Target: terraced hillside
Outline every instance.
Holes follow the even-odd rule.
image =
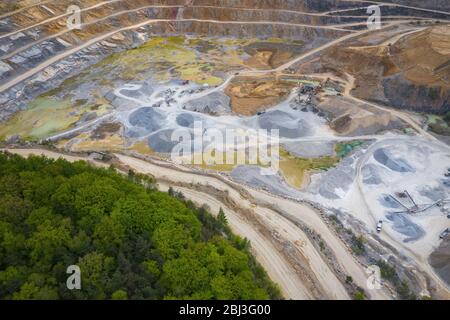
[[[335,47],[330,49],[320,57],[320,62],[313,66],[305,66],[324,70],[332,69],[338,72],[347,72],[356,78],[353,93],[360,98],[393,106],[402,109],[406,109],[444,114],[450,110],[450,67],[449,63],[450,55],[450,29],[446,25],[427,28],[419,28],[409,36],[399,39],[395,43],[391,41],[365,46],[354,43],[344,48]]]
[[[342,1],[321,1],[320,6],[315,2],[279,1],[275,3],[248,1],[236,3],[223,1],[216,3],[197,1],[185,7],[185,1],[160,1],[139,0],[135,1],[46,1],[41,5],[30,6],[22,5],[24,9],[3,15],[0,26],[0,46],[2,51],[0,69],[0,101],[6,105],[2,110],[2,119],[24,106],[20,102],[41,93],[54,86],[48,80],[57,83],[90,64],[113,52],[133,47],[144,42],[150,34],[183,33],[191,33],[210,36],[271,37],[297,39],[305,42],[304,50],[314,48],[328,41],[351,33],[360,28],[365,28],[367,17],[340,15],[340,10],[345,10],[365,3]],[[68,30],[66,26],[68,15],[65,11],[70,3],[82,7],[83,25],[82,30]],[[415,19],[401,16],[397,19],[397,7],[389,6],[389,15],[383,22],[397,23]],[[422,14],[435,16],[439,19],[446,18],[445,14],[418,10]],[[77,59],[77,64],[70,63],[75,55]]]
[[[252,252],[287,299],[404,299],[427,298],[448,299],[450,295],[446,262],[432,257],[446,257],[448,245],[438,235],[450,224],[443,212],[450,196],[450,182],[447,177],[450,133],[447,113],[450,109],[450,17],[448,1],[266,0],[55,0],[39,1],[2,1],[0,19],[0,139],[7,150],[26,156],[37,154],[89,161],[96,166],[114,165],[118,168],[155,176],[161,190],[178,191],[199,206],[206,204],[215,212],[222,208],[232,231],[250,239]],[[270,176],[263,173],[267,168],[257,156],[255,163],[209,163],[202,158],[208,151],[206,145],[190,146],[202,162],[175,161],[171,156],[177,143],[172,137],[179,130],[187,130],[189,137],[200,124],[202,130],[279,130],[279,168]],[[368,288],[366,266],[379,266],[382,270],[382,287],[376,291]],[[382,11],[381,24],[378,29],[369,29],[367,7],[377,4]],[[72,4],[82,9],[80,29],[69,29],[67,9]],[[224,143],[224,156],[248,149],[246,144],[231,147]],[[407,204],[405,188],[418,204]]]

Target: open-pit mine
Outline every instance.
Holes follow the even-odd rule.
[[[0,145],[2,152],[24,156],[43,155],[53,159],[84,160],[95,166],[135,172],[155,178],[159,191],[173,190],[216,215],[222,208],[232,232],[249,240],[251,252],[286,299],[450,299],[450,2],[446,0],[424,1],[391,0],[377,1],[343,0],[109,0],[10,0],[0,2]],[[238,152],[251,153],[249,143],[234,144],[225,139],[228,130],[251,133],[278,132],[278,148],[270,154],[272,162],[267,165],[259,156],[239,162]],[[192,150],[192,157],[177,158],[171,153],[180,145],[179,131],[194,139],[200,126],[203,135],[211,130],[224,139],[213,153],[236,161],[206,161],[205,153],[211,153],[211,141],[200,144],[185,141],[184,148]],[[380,9],[380,24],[372,26],[368,7]],[[276,157],[276,170],[267,170]],[[71,24],[78,16],[80,25]]]

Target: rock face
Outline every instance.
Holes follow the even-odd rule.
[[[355,88],[351,93],[362,99],[384,104],[402,109],[407,109],[422,112],[444,114],[450,110],[450,25],[444,25],[429,28],[403,37],[390,46],[384,43],[360,47],[361,45],[356,44],[345,47],[340,46],[332,48],[320,57],[320,63],[315,65],[318,70],[334,70],[338,72],[344,71],[355,77]]]
[[[388,0],[387,2],[403,5],[412,6],[421,8],[432,9],[438,10],[446,12],[450,11],[450,3],[446,0],[430,0],[426,1],[418,0]]]
[[[283,144],[283,147],[290,153],[298,157],[307,158],[318,158],[326,156],[334,156],[334,142],[326,142],[304,142],[300,143],[296,142],[287,142]]]
[[[311,128],[308,123],[301,119],[300,120],[295,118],[289,114],[279,110],[267,112],[259,116],[259,126],[263,129],[270,130],[275,129],[279,130],[280,137],[291,138],[296,138],[308,135],[312,129]]]
[[[444,114],[450,111],[450,89],[440,86],[417,85],[406,79],[401,75],[395,75],[383,80],[384,93],[389,102],[390,103],[400,109],[408,109],[416,111]]]
[[[56,86],[66,79],[81,72],[85,68],[113,53],[136,47],[155,34],[194,34],[208,36],[278,38],[303,41],[307,50],[347,34],[357,26],[339,27],[343,23],[365,23],[367,13],[352,9],[352,18],[346,10],[341,14],[308,15],[303,12],[320,12],[360,8],[361,2],[326,0],[317,1],[279,0],[246,0],[242,1],[228,0],[197,0],[186,7],[186,0],[128,0],[100,3],[95,1],[67,0],[47,1],[45,6],[33,6],[0,19],[0,86],[5,86],[21,75],[36,70],[25,79],[0,91],[0,122],[8,119],[11,115],[25,107],[28,101]],[[421,84],[411,80],[411,73],[400,72],[382,75],[377,71],[374,80],[366,83],[380,83],[369,90],[363,88],[355,93],[364,98],[390,103],[400,108],[438,112],[443,112],[449,108],[449,89],[441,83]],[[65,14],[68,6],[74,4],[82,8],[83,25],[81,30],[70,30],[66,28],[67,18]],[[382,9],[392,15],[417,15],[442,18],[442,13],[390,6]],[[219,115],[229,112],[225,98],[216,96],[206,112]],[[417,7],[445,11],[449,5],[445,0],[428,1],[424,3],[414,0],[413,4]],[[448,64],[442,62],[431,67],[432,73],[448,82]],[[430,42],[432,49],[448,61],[448,53],[443,53]],[[372,68],[381,65],[371,55],[368,60]],[[338,59],[346,70],[345,63],[352,60],[346,56]],[[392,3],[409,4],[406,0],[391,0]],[[54,63],[43,69],[42,64],[54,59]],[[403,92],[409,99],[398,98],[397,92]],[[430,39],[439,38],[439,32],[434,32]],[[1,4],[7,10],[11,10],[11,5]],[[420,56],[431,57],[426,51]],[[399,44],[399,52],[406,50]],[[72,54],[63,55],[70,50],[74,50]],[[409,64],[399,68],[407,70]],[[18,2],[13,8],[22,6]],[[328,25],[338,25],[335,27],[323,27]],[[422,69],[429,71],[428,65]],[[198,108],[193,101],[193,107]]]

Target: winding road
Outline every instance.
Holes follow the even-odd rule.
[[[311,299],[316,298],[351,299],[343,282],[311,240],[296,223],[302,223],[319,234],[333,253],[333,260],[341,271],[351,276],[358,286],[366,288],[366,280],[365,267],[357,261],[348,247],[320,217],[318,213],[306,204],[275,196],[262,191],[239,185],[222,176],[193,171],[167,163],[152,161],[144,161],[126,154],[115,154],[119,162],[143,174],[153,174],[160,182],[160,187],[164,190],[173,185],[189,199],[200,205],[206,204],[215,212],[223,208],[233,230],[251,241],[253,251],[272,279],[279,284],[285,297],[293,299]],[[266,24],[329,29],[348,32],[348,34],[309,51],[274,69],[264,70],[245,70],[233,75],[229,75],[220,86],[185,98],[181,103],[200,98],[215,91],[223,91],[236,76],[275,73],[280,73],[298,63],[331,47],[374,31],[369,30],[353,31],[342,29],[344,27],[361,25],[362,23],[323,26],[267,21],[232,21],[192,19],[150,19],[143,22],[111,31],[93,38],[52,57],[35,67],[0,85],[0,93],[6,91],[41,72],[50,66],[90,46],[121,32],[132,30],[154,23],[169,22],[195,22],[221,24]],[[358,103],[366,104],[389,113],[404,121],[426,139],[443,144],[403,112],[362,100],[351,95],[354,79],[349,74],[345,96]],[[377,141],[357,162],[357,183],[368,214],[373,219],[361,188],[361,169],[375,147],[383,144],[386,140],[377,136],[373,136]],[[27,156],[33,154],[43,154],[52,158],[63,157],[69,161],[86,160],[82,157],[75,157],[40,149],[11,149],[7,151]],[[429,265],[411,251],[408,255],[442,287],[442,281],[435,274]],[[48,138],[54,140],[96,124],[116,114],[105,115],[81,126]],[[64,14],[6,34],[0,35],[1,39],[68,16]],[[383,290],[368,291],[371,299],[391,299],[390,292]],[[450,13],[389,3],[368,1],[375,4],[401,7],[450,15]],[[13,52],[15,54],[45,40],[63,35],[69,30],[64,30],[59,33],[40,39]],[[112,15],[86,24],[92,24],[118,15],[141,10],[148,7],[119,12]],[[397,248],[406,249],[403,245],[387,235],[382,238]],[[81,10],[89,10],[123,0],[115,0],[102,2]],[[381,28],[385,29],[411,21],[407,19],[388,23]],[[297,13],[321,16],[338,12],[334,11],[319,13],[304,13],[293,11]],[[394,42],[404,36],[413,32],[417,32],[417,28],[405,32],[395,38]],[[22,12],[27,7],[8,14],[1,15],[0,19]],[[223,200],[224,193],[237,205],[233,206]],[[121,89],[116,90],[116,95],[123,98],[131,98],[120,93]],[[204,188],[214,188],[218,193],[206,192]],[[91,162],[96,165],[107,166],[99,162]],[[245,7],[243,10],[256,10]],[[159,6],[163,7],[181,7],[179,6]],[[43,1],[39,5],[51,2]],[[135,102],[142,104],[137,98]]]
[[[144,161],[125,154],[115,154],[120,163],[140,173],[153,175],[158,181],[159,189],[164,190],[168,189],[169,185],[182,192],[186,198],[200,205],[208,205],[212,213],[217,213],[222,207],[233,231],[250,240],[254,254],[273,280],[279,284],[285,298],[292,299],[310,299],[317,298],[340,299],[350,299],[347,292],[311,241],[297,225],[293,222],[297,220],[320,234],[324,241],[330,245],[335,261],[345,273],[351,275],[356,284],[365,289],[367,278],[364,267],[352,255],[351,251],[323,221],[312,208],[304,204],[274,196],[265,192],[239,185],[222,176],[189,171],[184,168],[158,160]],[[35,155],[43,155],[55,159],[62,157],[69,161],[87,160],[86,158],[40,149],[8,149],[9,152],[24,156]],[[371,299],[391,299],[390,294],[385,290],[367,291]],[[225,202],[219,194],[225,195],[238,206],[230,207],[229,201]],[[88,160],[94,165],[108,167],[105,163]],[[221,193],[216,193],[212,190],[221,190]],[[289,246],[283,249],[287,242]]]
[[[387,147],[398,144],[412,143],[410,137],[396,137],[381,140],[373,143],[357,161],[356,168],[356,175],[355,179],[360,198],[364,207],[360,210],[365,213],[374,226],[378,223],[365,196],[362,169],[367,162],[373,155],[374,151],[380,148]],[[404,244],[401,240],[395,238],[385,231],[378,235],[385,241],[394,247],[399,249],[401,253],[407,256],[415,262],[421,270],[423,272],[432,277],[438,287],[437,289],[443,297],[450,300],[450,288],[436,273],[427,261],[428,256],[424,256],[415,252]],[[426,137],[422,142],[428,143],[433,143],[442,148],[442,143],[438,140],[429,141]],[[448,150],[449,146],[445,145]]]

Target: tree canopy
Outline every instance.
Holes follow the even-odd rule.
[[[217,220],[204,208],[197,208],[180,194],[170,191],[171,195],[155,190],[151,178],[131,173],[126,177],[112,169],[95,168],[82,161],[71,163],[61,159],[57,160],[32,156],[27,159],[14,155],[0,153],[0,298],[5,299],[276,299],[281,297],[279,291],[250,253],[248,242],[232,234],[227,225],[226,219],[222,209]],[[67,268],[71,265],[79,265],[81,272],[81,290],[70,290],[66,288]]]

